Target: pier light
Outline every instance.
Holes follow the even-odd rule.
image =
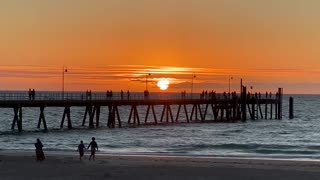
[[[65,73],[67,73],[68,72],[67,67],[63,65],[62,74],[62,99],[64,99],[64,88],[65,90],[64,85],[64,79]]]
[[[231,89],[230,91],[231,87],[230,89],[231,84],[231,80],[233,80],[233,77],[229,75],[228,82],[229,80],[229,87],[228,85],[229,89],[228,87],[229,96],[230,98],[230,93]]]
[[[196,74],[194,73],[192,73],[191,86],[191,99],[193,94],[194,78],[195,79],[196,78]]]
[[[145,81],[146,85],[146,91],[148,91],[148,77],[151,76],[151,73],[146,73],[146,77]]]

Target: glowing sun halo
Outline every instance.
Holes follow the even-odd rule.
[[[168,87],[170,83],[168,79],[162,78],[164,79],[160,79],[157,84],[157,85],[160,89],[161,90],[166,90]]]

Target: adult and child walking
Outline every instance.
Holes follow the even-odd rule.
[[[89,144],[87,148],[85,148],[85,145],[84,145],[82,140],[81,139],[79,146],[78,144],[78,149],[80,160],[82,160],[83,155],[84,157],[84,152],[85,150],[90,148],[91,146],[90,152],[91,150],[91,153],[89,159],[90,161],[92,157],[93,160],[95,160],[95,154],[97,150],[98,152],[98,146],[96,140],[95,142],[95,137],[92,137],[92,141]]]
[[[92,139],[87,148],[85,146],[82,140],[81,140],[77,150],[79,153],[80,161],[81,161],[84,155],[85,150],[91,148],[90,150],[91,154],[90,155],[89,160],[93,159],[94,162],[95,158],[95,154],[97,150],[98,152],[98,145],[96,141],[95,142],[95,137],[92,137]],[[39,138],[38,138],[35,144],[34,143],[36,150],[35,148],[36,156],[36,160],[38,161],[42,161],[46,158],[45,157],[43,150],[43,145]]]

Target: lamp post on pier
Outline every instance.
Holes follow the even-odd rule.
[[[64,101],[64,85],[65,77],[64,79],[65,73],[67,73],[68,72],[67,67],[63,65],[62,74],[62,98]]]
[[[146,87],[144,92],[144,96],[147,97],[149,96],[148,85],[148,77],[151,76],[151,73],[146,73],[145,79]]]
[[[191,95],[190,96],[192,100],[193,92],[194,80],[196,77],[195,73],[192,73],[192,77],[191,86]]]
[[[233,80],[233,77],[229,75],[229,80],[228,78],[229,82],[229,86],[228,90],[229,94],[228,92],[229,99],[230,97],[230,93],[231,89],[230,91],[231,87],[230,89],[231,84],[231,80]]]
[[[148,91],[148,76],[151,76],[151,73],[146,73],[145,84],[146,82],[146,91]]]

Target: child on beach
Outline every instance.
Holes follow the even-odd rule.
[[[44,153],[42,147],[43,149],[43,145],[39,138],[37,138],[37,142],[34,144],[36,149],[36,160],[39,161],[43,161],[45,158]]]
[[[81,162],[83,155],[84,157],[85,145],[84,146],[83,141],[81,140],[79,145],[78,146],[78,150],[77,151],[79,152],[80,160]]]
[[[95,137],[92,137],[92,140],[88,146],[87,148],[88,150],[91,145],[91,154],[89,158],[90,161],[92,156],[93,160],[95,160],[95,155],[96,149],[98,152],[98,146],[95,140]]]

